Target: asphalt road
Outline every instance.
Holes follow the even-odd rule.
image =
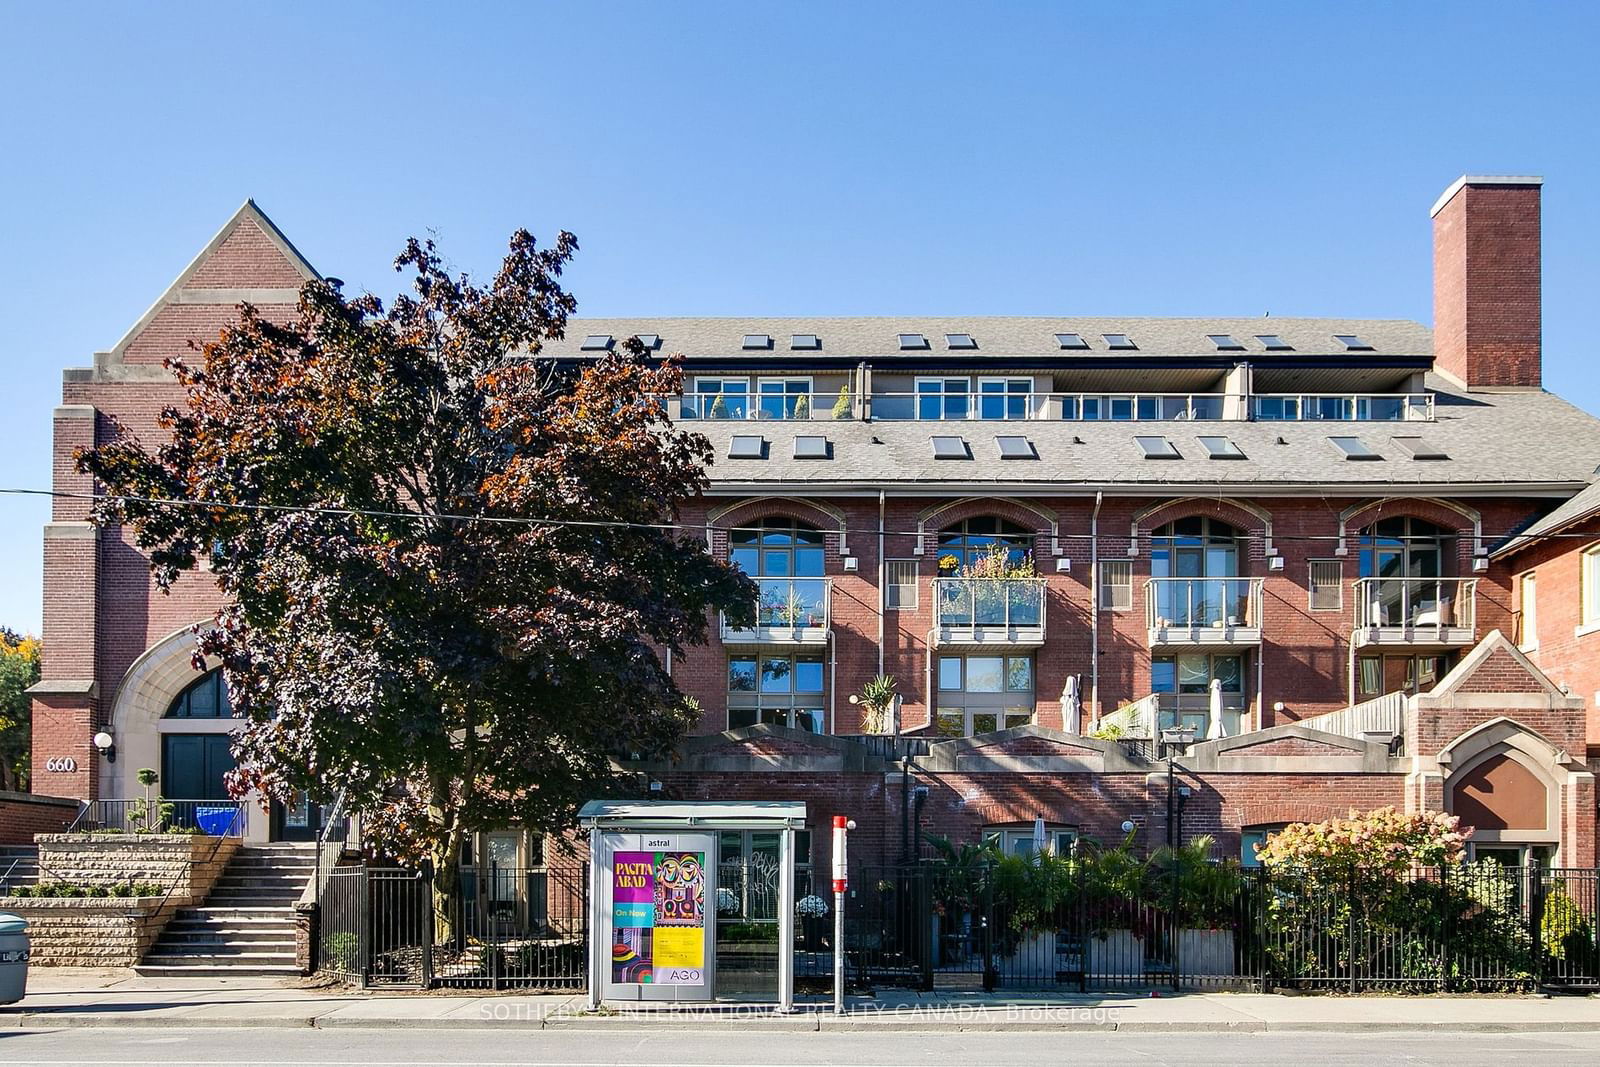
[[[1556,1063],[1600,1061],[1600,1033],[1480,1034],[1374,1034],[1282,1033],[1235,1034],[1025,1033],[803,1033],[551,1031],[384,1029],[139,1029],[104,1027],[51,1030],[0,1030],[0,1063],[10,1067],[249,1067],[253,1065],[324,1067],[411,1065],[470,1067],[477,1065],[528,1064],[543,1067],[680,1064],[690,1067],[820,1067],[879,1064],[897,1067],[979,1065],[1116,1064],[1230,1065],[1239,1064],[1365,1064],[1373,1062],[1503,1067],[1509,1061],[1538,1055]]]

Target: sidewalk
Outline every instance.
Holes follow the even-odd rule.
[[[580,995],[387,993],[319,989],[271,979],[189,979],[133,977],[122,971],[37,969],[30,974],[29,996],[18,1004],[0,1007],[0,1028],[122,1027],[407,1027],[433,1029],[479,1027],[581,1030],[759,1029],[777,1031],[987,1031],[1010,1030],[1160,1032],[1406,1031],[1483,1032],[1600,1031],[1600,997],[1328,997],[1225,993],[1150,996],[1130,994],[1006,998],[984,994],[927,996],[895,993],[872,998],[851,998],[846,1016],[834,1018],[827,1004],[807,1003],[788,1016],[760,1007],[708,1006],[675,1010],[661,1007],[589,1015]]]

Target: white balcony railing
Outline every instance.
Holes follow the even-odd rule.
[[[1146,584],[1147,626],[1151,645],[1260,645],[1262,637],[1262,578],[1152,578]]]
[[[830,622],[831,578],[757,578],[759,591],[753,626],[734,626],[725,614],[721,620],[721,640],[728,645],[826,645]]]
[[[677,418],[688,420],[737,421],[840,421],[855,418],[848,391],[844,395],[844,405],[840,407],[840,393],[797,393],[775,394],[740,393],[685,393],[678,398]]]
[[[1045,629],[1045,581],[1040,578],[999,579],[979,578],[940,578],[933,581],[935,627],[939,646],[990,645],[1005,647],[1036,647],[1043,644]]]
[[[1356,607],[1356,644],[1360,646],[1376,644],[1395,644],[1468,645],[1475,641],[1475,594],[1477,578],[1363,578],[1355,581]]]
[[[1434,421],[1434,397],[1432,393],[1342,394],[1277,394],[1090,392],[982,392],[968,389],[927,392],[877,391],[871,394],[870,414],[873,419],[892,421],[996,421],[1045,420],[1137,422],[1172,421]]]

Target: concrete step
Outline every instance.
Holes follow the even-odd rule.
[[[181,919],[199,919],[223,921],[255,920],[294,921],[294,910],[292,906],[261,907],[209,907],[182,909],[175,914],[174,921]]]
[[[207,942],[197,941],[170,941],[164,938],[147,954],[146,961],[155,963],[171,957],[196,958],[224,957],[228,958],[285,957],[289,962],[293,961],[295,941],[292,935],[289,939],[270,942],[256,941],[230,941],[219,939]]]
[[[302,974],[301,969],[293,964],[292,960],[285,964],[232,963],[220,964],[203,958],[198,962],[184,962],[142,963],[133,968],[136,974],[146,977],[208,977],[221,978],[244,977],[294,977]]]
[[[278,926],[267,929],[257,929],[218,925],[190,927],[175,930],[170,927],[162,934],[161,941],[186,944],[203,943],[242,943],[246,942],[267,943],[294,942],[295,930],[291,927]]]

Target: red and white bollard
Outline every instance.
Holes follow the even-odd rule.
[[[844,963],[844,901],[847,888],[847,832],[855,828],[855,823],[842,815],[835,815],[833,819],[832,846],[834,909],[834,1015],[844,1014],[844,994],[845,986]]]

